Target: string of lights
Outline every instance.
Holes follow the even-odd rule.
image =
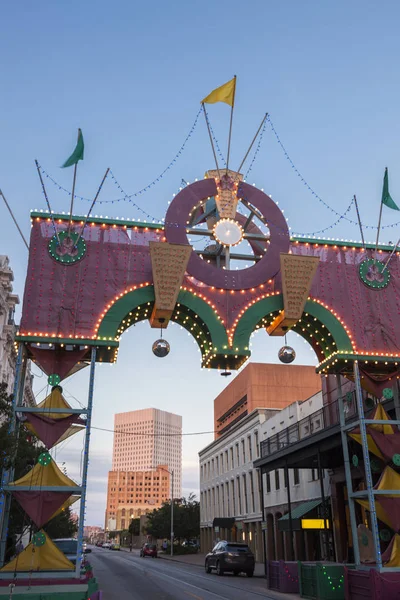
[[[346,214],[350,211],[354,203],[354,198],[353,198],[345,212],[332,224],[320,230],[313,232],[301,232],[303,233],[297,232],[293,232],[293,234],[302,237],[315,236],[316,234],[320,234],[332,229],[337,225],[344,219],[346,218]]]
[[[196,436],[209,434],[213,434],[218,433],[215,431],[203,431],[199,432],[179,433],[156,433],[136,432],[120,431],[112,429],[103,428],[92,426],[91,429],[112,433],[123,435],[133,436],[152,437],[175,437]]]
[[[358,222],[340,214],[340,213],[333,208],[320,197],[309,184],[298,169],[291,158],[281,140],[279,136],[269,115],[268,115],[266,120],[269,122],[272,131],[287,160],[288,160],[292,168],[305,186],[317,200],[321,203],[329,210],[340,218],[343,218],[352,224],[358,226]],[[400,224],[400,221],[389,225],[381,226],[381,229],[393,228]],[[362,224],[363,228],[368,229],[377,230],[378,227],[374,225],[368,225]]]
[[[190,137],[192,136],[197,125],[202,108],[201,107],[197,114],[194,122],[183,143],[174,157],[160,175],[159,175],[151,182],[141,189],[131,194],[124,196],[124,198],[117,198],[113,200],[108,200],[98,201],[99,204],[113,203],[133,198],[141,195],[157,184],[164,176],[175,164],[185,149]],[[70,196],[71,192],[61,185],[39,165],[42,174],[48,179],[60,190],[66,193]],[[74,194],[74,198],[92,202],[92,198],[88,198],[80,195]]]

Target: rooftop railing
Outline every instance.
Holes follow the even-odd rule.
[[[333,402],[325,405],[320,409],[261,442],[260,445],[260,457],[265,458],[285,448],[290,445],[321,432],[323,430],[339,424],[339,400]],[[345,420],[350,421],[356,419],[357,415],[357,410],[354,392],[348,392],[343,399],[344,405]]]

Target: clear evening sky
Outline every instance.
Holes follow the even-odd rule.
[[[58,168],[74,149],[77,128],[81,126],[85,140],[85,160],[79,164],[77,194],[92,198],[106,168],[110,166],[123,188],[130,194],[154,180],[172,160],[194,122],[203,97],[236,74],[238,78],[231,166],[237,168],[266,110],[298,170],[322,199],[342,215],[357,193],[363,222],[376,227],[385,165],[389,168],[391,197],[400,204],[399,145],[399,24],[400,6],[395,0],[377,3],[370,0],[322,2],[316,0],[273,2],[268,0],[183,2],[81,1],[58,2],[21,0],[2,4],[0,47],[0,186],[12,206],[25,235],[29,236],[29,208],[46,208],[33,162],[35,157],[63,187],[71,188],[72,170]],[[185,433],[212,430],[212,400],[227,382],[216,372],[200,371],[200,355],[191,337],[178,327],[170,327],[166,335],[173,349],[164,361],[152,356],[151,343],[158,334],[143,323],[123,334],[117,366],[98,367],[93,425],[112,429],[113,413],[151,406],[182,414]],[[299,180],[268,125],[260,151],[248,179],[278,200],[294,232],[315,232],[332,224],[339,218],[322,205]],[[157,185],[135,200],[147,213],[161,218],[183,178],[190,183],[214,165],[204,122],[200,120],[182,155]],[[107,472],[111,463],[112,434],[93,429],[88,504],[88,524],[103,524]],[[0,253],[9,255],[15,274],[15,290],[22,296],[28,256],[5,208],[0,202]],[[184,494],[198,490],[197,452],[213,438],[210,434],[184,438]],[[280,341],[260,332],[253,339],[253,360],[275,363]],[[69,474],[78,478],[83,439],[77,437],[57,451],[56,460],[66,463]],[[209,106],[209,116],[222,150],[225,155],[230,108],[223,104]],[[99,205],[94,214],[144,218],[129,202]],[[65,382],[65,391],[86,404],[87,371]],[[359,228],[343,220],[324,236],[360,240]],[[315,355],[295,334],[288,339],[296,349],[299,363],[316,364]],[[68,211],[69,197],[46,180],[53,209]],[[400,237],[400,227],[382,229],[381,240],[394,242]],[[105,184],[102,201],[121,196],[112,181]],[[400,213],[384,208],[383,226],[399,222]],[[78,199],[75,211],[85,215],[89,203]],[[45,376],[36,378],[37,392],[47,384]],[[375,240],[375,229],[365,230],[367,240]],[[355,221],[354,209],[347,215]]]

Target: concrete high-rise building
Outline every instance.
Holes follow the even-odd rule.
[[[128,527],[129,519],[137,516],[138,510],[143,514],[148,510],[159,507],[163,501],[171,497],[169,472],[174,471],[174,498],[180,498],[182,494],[182,417],[159,409],[149,408],[140,410],[116,414],[114,418],[114,435],[112,467],[108,477],[108,493],[106,515],[106,527],[110,528],[110,519],[115,521],[115,527],[122,527],[122,519],[127,516],[124,526]],[[150,486],[149,490],[142,488],[142,478],[145,486]]]

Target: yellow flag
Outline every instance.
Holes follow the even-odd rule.
[[[234,103],[236,83],[236,75],[234,78],[223,85],[219,87],[214,90],[206,97],[200,103],[212,103],[223,102],[233,107]]]

